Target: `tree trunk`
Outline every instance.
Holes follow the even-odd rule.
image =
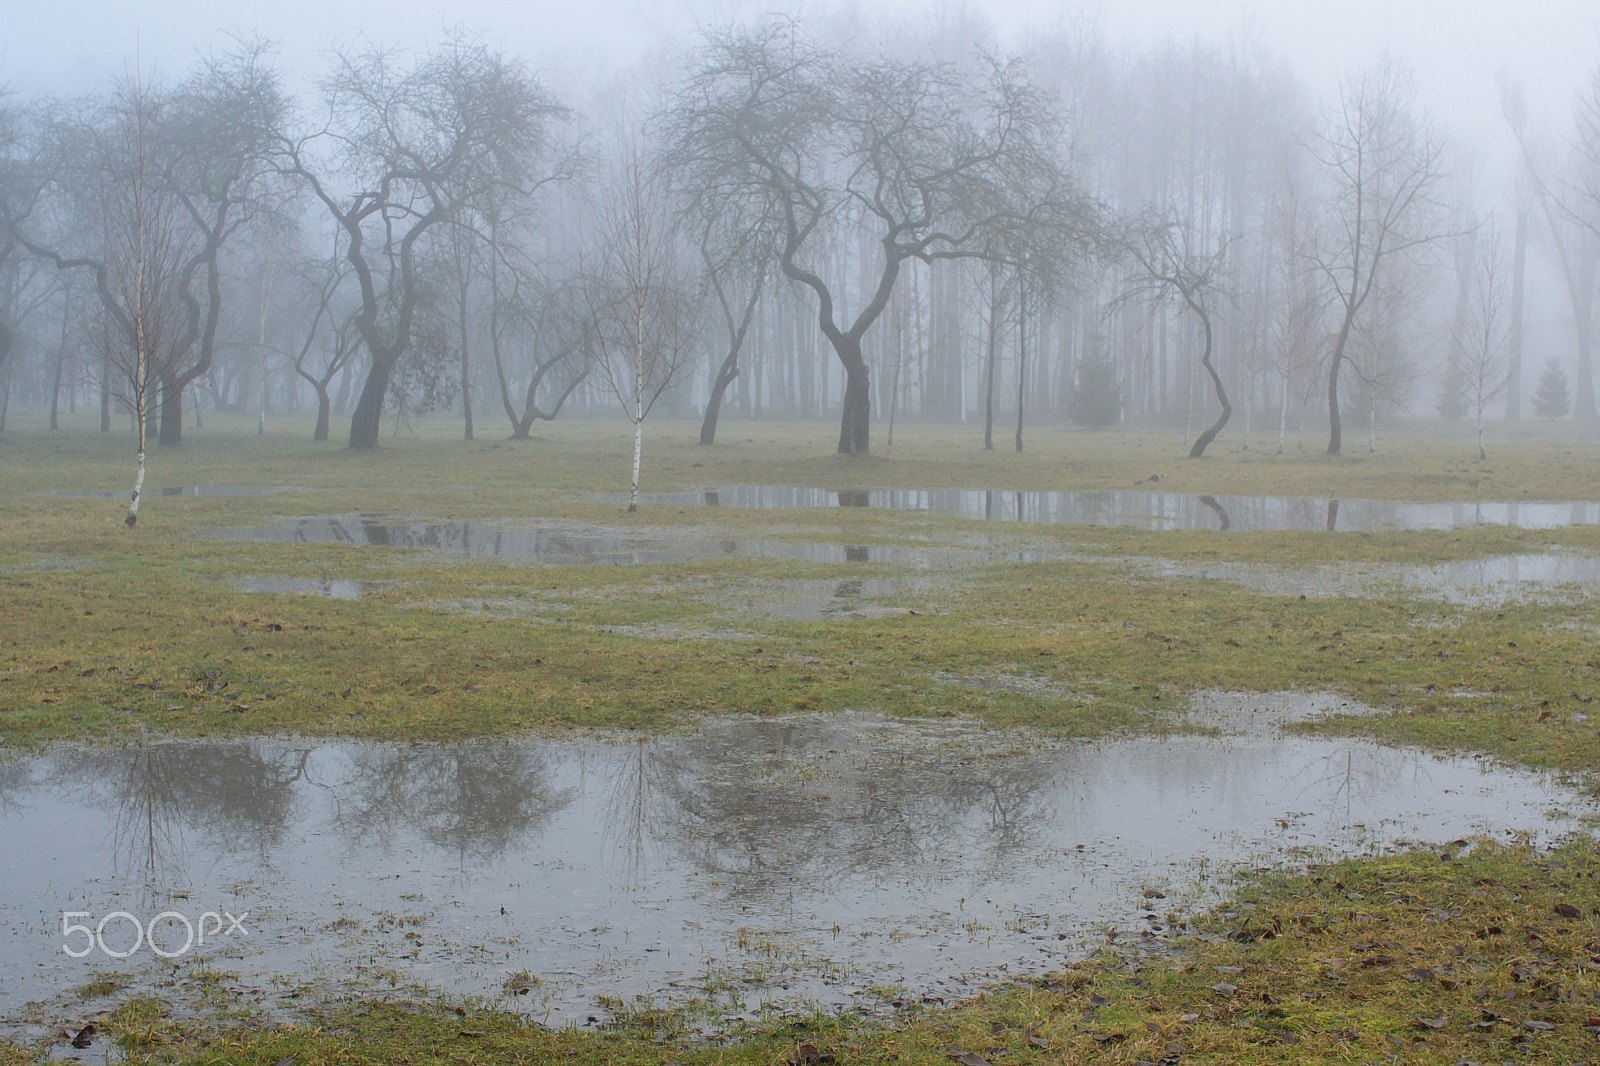
[[[464,439],[471,442],[474,438],[473,415],[471,401],[470,350],[468,312],[468,288],[464,285],[461,290],[459,305],[460,342],[461,346],[461,373],[460,378],[464,423]]]
[[[1024,389],[1026,358],[1026,321],[1025,286],[1019,277],[1018,351],[1017,384],[1017,421],[1014,445],[1016,453],[1021,454],[1024,449],[1023,435],[1024,421]],[[1021,513],[1019,504],[1019,519]]]
[[[1283,454],[1286,434],[1287,409],[1289,400],[1290,378],[1286,374],[1282,383],[1282,393],[1280,399],[1280,415],[1277,448],[1277,454]]]
[[[1196,439],[1188,457],[1194,459],[1201,458],[1205,450],[1229,421],[1232,409],[1222,381],[1212,362],[1213,333],[1209,316],[1198,304],[1190,303],[1191,307],[1199,317],[1203,328],[1204,346],[1201,364],[1212,380],[1222,411],[1221,415],[1215,424],[1205,431]]]
[[[100,433],[105,434],[111,433],[111,398],[110,375],[111,365],[108,353],[103,360],[101,372],[100,421]]]
[[[325,442],[329,439],[331,408],[331,401],[328,391],[326,382],[320,382],[315,384],[318,401],[318,411],[316,425],[313,438],[315,442]]]
[[[382,411],[391,374],[400,354],[398,350],[374,348],[369,342],[371,367],[352,416],[349,446],[353,449],[369,450],[378,447]]]
[[[1355,310],[1354,303],[1347,303],[1346,311],[1330,363],[1327,394],[1330,423],[1330,435],[1326,454],[1340,455],[1342,443],[1342,431],[1338,395],[1338,385],[1339,375],[1349,334],[1351,330]]]
[[[739,373],[737,365],[739,348],[735,347],[730,350],[720,367],[711,388],[699,436],[699,444],[710,445],[714,443],[723,396],[726,390]]]
[[[847,342],[845,347],[838,352],[847,374],[842,405],[841,429],[838,447],[839,453],[850,455],[869,455],[870,382],[868,367],[861,358],[859,342]]]
[[[998,267],[991,267],[990,274],[991,281],[987,343],[987,356],[985,394],[985,419],[984,450],[993,451],[993,433],[995,378],[996,371],[999,298],[998,293]]]
[[[164,447],[176,447],[181,445],[183,395],[185,388],[170,378],[164,376],[161,380],[160,399],[160,416],[158,445]]]
[[[1513,256],[1510,319],[1507,342],[1508,362],[1507,389],[1505,403],[1505,418],[1512,420],[1520,419],[1521,388],[1524,332],[1524,294],[1526,255],[1528,239],[1528,213],[1526,207],[1519,203],[1516,221]]]

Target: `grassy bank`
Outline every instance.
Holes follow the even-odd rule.
[[[1171,939],[1159,944],[1126,933],[1062,974],[1036,984],[1002,987],[945,1010],[908,1002],[898,1014],[771,1016],[727,1030],[715,1025],[715,1006],[666,1011],[640,1006],[604,1028],[549,1030],[490,1005],[396,1002],[335,1009],[290,1026],[184,1021],[154,999],[128,1002],[100,1023],[142,1062],[251,1066],[392,1063],[768,1064],[787,1062],[946,1064],[968,1054],[992,1063],[1347,1063],[1576,1062],[1593,1060],[1600,1031],[1600,855],[1586,842],[1549,853],[1485,844],[1315,867],[1302,875],[1270,875],[1242,884],[1233,903],[1201,916],[1162,915]]]

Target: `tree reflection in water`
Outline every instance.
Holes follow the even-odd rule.
[[[487,741],[442,744],[360,745],[350,749],[348,775],[332,789],[338,804],[336,821],[353,842],[374,839],[389,846],[397,830],[410,829],[433,845],[453,852],[461,864],[487,864],[542,827],[572,799],[569,790],[552,790],[545,754],[534,745]]]

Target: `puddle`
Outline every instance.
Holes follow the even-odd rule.
[[[1427,503],[1363,499],[1218,496],[1131,490],[1040,492],[981,490],[831,490],[794,486],[727,486],[701,492],[652,494],[644,502],[659,506],[725,506],[771,509],[858,507],[920,511],[972,519],[1034,523],[1113,525],[1159,530],[1343,531],[1443,530],[1476,525],[1507,525],[1521,528],[1544,529],[1600,523],[1600,503],[1582,502],[1496,503]]]
[[[545,523],[509,520],[471,520],[432,522],[409,522],[379,515],[337,515],[295,518],[256,526],[215,528],[209,534],[222,539],[283,543],[342,544],[426,550],[455,558],[500,559],[548,565],[659,565],[700,561],[739,555],[825,563],[885,563],[916,568],[962,561],[976,553],[880,545],[864,546],[758,538],[742,539],[712,537],[696,532],[621,529],[577,523]]]
[[[278,494],[305,490],[291,486],[190,485],[186,486],[167,486],[145,491],[144,496],[234,497]],[[53,491],[40,494],[48,497],[71,498],[124,499],[131,495],[131,490],[113,490]]]
[[[240,976],[227,981],[254,1011],[292,1014],[301,987],[385,988],[388,975],[455,993],[496,997],[547,1022],[584,1024],[603,996],[678,1001],[709,993],[731,1010],[770,1005],[874,1006],[871,987],[892,986],[949,1001],[987,982],[1058,969],[1080,942],[1114,928],[1131,940],[1167,934],[1166,906],[1206,900],[1206,876],[1245,866],[1429,840],[1526,832],[1541,843],[1576,828],[1592,804],[1542,776],[1354,740],[1286,735],[1265,723],[1298,715],[1296,698],[1211,695],[1197,701],[1197,720],[1250,725],[1236,734],[1057,743],[955,723],[895,721],[860,715],[714,719],[695,735],[630,739],[610,735],[440,744],[263,739],[108,750],[65,747],[0,764],[0,925],[0,1021],[18,1022],[28,1001],[63,996],[109,965],[129,974],[130,991],[196,988],[200,964]],[[248,936],[220,935],[175,964],[142,950],[125,960],[63,954],[62,912],[93,925],[117,911],[145,920],[165,910],[197,921],[203,912],[247,914]],[[103,934],[113,951],[133,943],[133,927],[117,916]],[[1154,886],[1169,894],[1161,915],[1147,911],[1141,892]],[[175,950],[183,929],[167,916],[160,943]],[[507,981],[526,971],[527,996],[508,996]]]
[[[364,583],[354,580],[332,580],[274,577],[235,578],[230,583],[241,591],[252,593],[311,595],[347,600],[354,600],[360,597]]]
[[[1405,595],[1470,606],[1493,606],[1532,600],[1587,597],[1600,591],[1600,556],[1563,552],[1517,554],[1435,564],[1327,564],[1310,569],[1226,561],[1198,566],[1175,563],[1153,563],[1147,569],[1162,577],[1183,576],[1227,581],[1265,595],[1316,598],[1378,598]]]

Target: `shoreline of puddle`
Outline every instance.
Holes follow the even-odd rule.
[[[151,992],[199,1005],[203,970],[225,973],[236,1003],[264,1016],[288,1016],[325,998],[381,991],[389,975],[451,997],[482,997],[550,1024],[604,1024],[608,1002],[711,1000],[730,1015],[768,1009],[895,1010],[879,992],[949,1002],[993,984],[1060,969],[1109,928],[1158,950],[1189,908],[1215,902],[1230,872],[1480,835],[1547,842],[1589,829],[1600,808],[1555,776],[1359,740],[1289,734],[1282,727],[1310,716],[1377,710],[1322,694],[1197,694],[1187,723],[1214,732],[1069,741],[953,720],[901,720],[858,714],[718,718],[694,733],[640,738],[610,733],[437,744],[269,738],[213,743],[171,741],[128,749],[51,748],[46,754],[0,762],[0,841],[16,886],[0,907],[14,935],[0,946],[0,1027],[25,1030],[28,1002],[49,1015],[106,964],[130,974],[123,996]],[[153,957],[73,960],[61,953],[59,912],[157,914],[157,909],[249,911],[258,939],[159,967]],[[1169,898],[1153,912],[1143,893],[1153,887]]]

